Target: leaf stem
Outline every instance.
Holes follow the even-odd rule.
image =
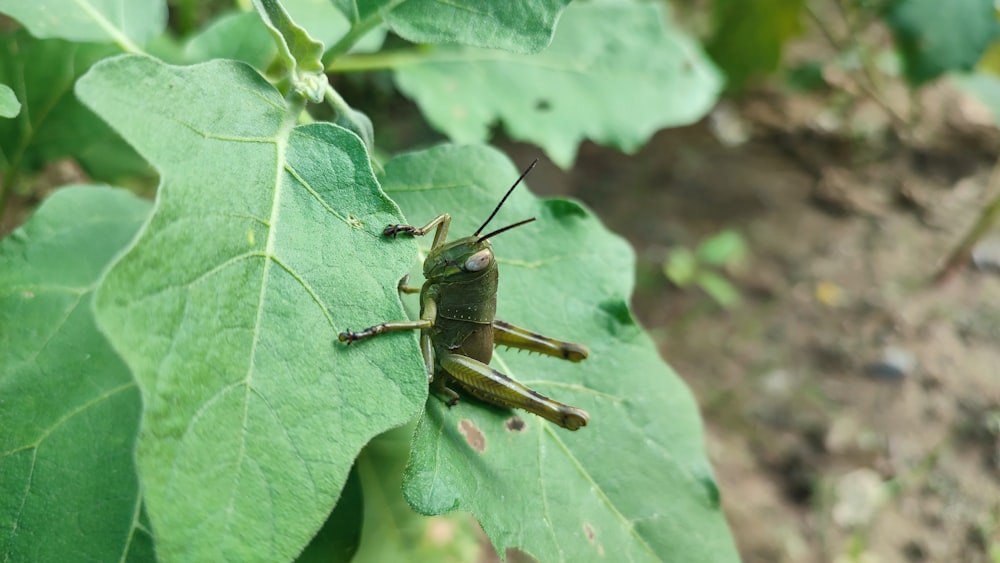
[[[948,279],[968,260],[975,245],[992,227],[1000,217],[1000,159],[998,159],[991,172],[987,186],[987,193],[995,194],[988,204],[982,209],[976,221],[970,228],[957,246],[952,250],[944,264],[935,276],[935,282],[939,284],[944,282]]]
[[[137,45],[124,33],[119,29],[101,13],[90,5],[90,3],[79,3],[80,6],[87,14],[112,40],[116,44],[125,52],[133,54],[145,54],[142,48]]]
[[[350,55],[336,60],[327,65],[325,69],[328,72],[338,72],[342,73],[391,69],[418,63],[422,61],[426,61],[428,57],[418,49],[401,49],[393,51],[359,55]]]
[[[328,67],[335,61],[347,53],[359,39],[384,21],[384,15],[388,13],[406,0],[392,0],[391,2],[370,14],[362,20],[353,23],[351,29],[324,54],[322,61],[324,67]]]
[[[297,123],[299,116],[304,111],[306,104],[306,98],[291,88],[285,97],[287,105],[289,109],[290,123],[292,127]]]
[[[332,87],[334,86],[328,84],[325,89],[325,98],[333,110],[339,114],[347,114],[352,109],[337,91]]]
[[[834,1],[844,20],[847,29],[849,45],[838,39],[812,6],[806,4],[804,8],[820,32],[837,52],[845,52],[849,46],[858,50],[862,68],[861,76],[853,76],[857,73],[850,73],[852,81],[861,91],[884,111],[908,134],[910,127],[910,121],[893,108],[884,97],[874,64],[867,50],[863,49],[852,18],[850,18],[845,5],[839,0]]]

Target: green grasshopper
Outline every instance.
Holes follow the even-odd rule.
[[[401,293],[420,293],[421,307],[420,320],[384,322],[356,332],[349,329],[339,334],[339,341],[348,343],[393,331],[421,330],[420,346],[428,378],[439,392],[448,397],[447,406],[454,406],[460,398],[447,384],[454,383],[475,397],[489,404],[524,409],[569,430],[576,430],[588,423],[589,415],[581,409],[557,402],[521,384],[489,366],[495,344],[537,352],[578,363],[589,355],[584,345],[549,338],[495,318],[498,270],[489,239],[504,232],[535,220],[530,218],[480,236],[512,192],[536,164],[537,159],[519,177],[486,220],[473,235],[446,243],[451,217],[445,212],[422,227],[389,224],[382,235],[395,238],[399,234],[422,236],[436,228],[431,249],[423,264],[425,282],[421,288],[407,286],[405,276],[398,286]]]

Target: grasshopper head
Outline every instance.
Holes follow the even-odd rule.
[[[504,227],[483,235],[480,234],[495,216],[512,192],[537,163],[537,158],[512,185],[486,220],[472,235],[433,248],[424,262],[424,278],[430,281],[473,279],[497,268],[489,239],[492,237],[535,220],[531,218]]]
[[[488,271],[491,267],[495,268],[495,262],[492,249],[489,240],[474,236],[469,236],[445,244],[431,251],[424,263],[424,277],[429,280],[475,278]]]

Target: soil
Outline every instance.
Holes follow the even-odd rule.
[[[724,495],[724,508],[745,562],[987,562],[1000,560],[1000,278],[996,272],[963,267],[942,284],[933,283],[935,273],[992,196],[989,178],[1000,149],[997,128],[975,103],[946,86],[927,88],[916,102],[925,109],[918,126],[905,132],[863,100],[845,111],[830,113],[831,96],[758,92],[719,110],[696,126],[661,132],[638,154],[627,157],[608,149],[585,144],[573,170],[561,176],[553,166],[538,166],[533,189],[580,198],[634,245],[638,256],[638,281],[633,310],[658,341],[663,355],[694,390],[706,421],[708,449]],[[661,270],[672,249],[691,247],[727,227],[741,233],[750,251],[742,266],[720,270],[742,295],[740,304],[724,309],[699,289],[673,287]],[[530,159],[538,149],[509,146],[519,161]]]

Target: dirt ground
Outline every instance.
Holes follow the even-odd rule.
[[[917,99],[923,112],[916,128],[902,134],[876,106],[863,100],[842,111],[832,112],[830,95],[756,93],[719,110],[713,118],[691,127],[663,132],[632,158],[591,145],[583,147],[575,169],[563,176],[544,165],[532,180],[533,189],[578,197],[634,244],[640,260],[635,312],[658,341],[663,355],[695,391],[708,426],[708,447],[722,488],[727,515],[745,562],[1000,562],[1000,278],[996,272],[966,267],[940,286],[931,283],[933,275],[991,197],[990,174],[1000,150],[1000,135],[985,110],[947,86],[929,88]],[[723,228],[735,228],[747,241],[750,257],[726,275],[741,290],[742,303],[725,311],[700,290],[674,288],[661,272],[671,248],[694,245]],[[746,141],[731,147],[720,141],[726,129],[746,132]]]

